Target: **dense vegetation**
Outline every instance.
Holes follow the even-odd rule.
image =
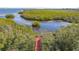
[[[69,26],[66,28],[61,29],[61,30],[54,32],[49,32],[51,33],[47,32],[49,33],[45,33],[41,36],[43,36],[43,50],[47,50],[56,51],[79,51],[79,25],[73,25]]]
[[[79,12],[75,10],[45,10],[39,9],[41,10],[25,10],[22,12],[21,13],[21,17],[26,18],[24,19],[32,20],[43,21],[56,20],[60,20],[70,22],[78,23],[79,21]]]
[[[70,11],[71,10],[59,10],[61,11],[57,10],[30,10],[26,11],[26,10],[20,13],[24,18],[28,18],[30,21],[30,19],[34,20],[38,20],[39,21],[34,21],[33,24],[34,26],[39,27],[40,27],[39,19],[40,20],[61,20],[71,22],[73,23],[69,26],[64,28],[61,28],[61,29],[54,32],[42,32],[38,33],[40,32],[36,33],[38,32],[33,32],[32,28],[27,26],[17,24],[11,19],[15,17],[12,15],[8,15],[8,17],[4,18],[0,18],[0,50],[3,51],[7,51],[5,50],[12,51],[12,50],[15,51],[13,50],[18,51],[34,51],[35,43],[35,36],[40,35],[42,36],[42,50],[46,51],[50,51],[48,50],[53,51],[79,51],[79,12],[74,10]]]
[[[22,51],[27,50],[35,50],[33,48],[34,44],[33,46],[34,42],[34,34],[30,28],[28,27],[27,27],[20,25],[16,24],[15,22],[10,19],[6,19],[0,18],[0,50],[24,50]]]
[[[32,50],[30,51],[34,50],[34,46],[35,40],[34,40],[36,35],[42,35],[43,36],[42,43],[42,50],[46,50],[44,51],[48,50],[53,51],[51,50],[55,51],[58,50],[63,51],[67,51],[65,50],[69,51],[70,49],[70,51],[75,50],[79,50],[79,25],[78,24],[76,25],[74,24],[65,28],[63,28],[55,32],[48,32],[34,33],[31,29],[31,28],[16,24],[15,22],[10,19],[6,19],[0,18],[0,50],[19,50],[24,51],[29,50],[27,51]]]

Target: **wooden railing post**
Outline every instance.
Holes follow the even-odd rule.
[[[41,51],[42,49],[42,36],[36,36],[35,39],[35,51]]]

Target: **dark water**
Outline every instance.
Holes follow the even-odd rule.
[[[16,8],[18,9],[14,8],[16,9],[0,9],[0,18],[5,18],[5,15],[8,14],[14,14],[15,16],[15,18],[13,20],[17,23],[19,24],[31,26],[33,21],[26,20],[20,17],[21,16],[17,13],[22,10],[24,9],[20,9]],[[42,22],[41,21],[39,30],[36,31],[55,31],[63,27],[65,27],[69,25],[69,23],[68,22],[64,22],[54,21],[45,21],[47,22]]]

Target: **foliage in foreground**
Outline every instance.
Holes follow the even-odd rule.
[[[16,23],[9,19],[1,19],[0,17],[0,50],[23,50],[21,51],[28,50],[35,50],[33,48],[34,44],[33,46],[34,42],[34,38],[33,40],[34,35],[32,31],[29,27],[25,27],[21,25],[16,24]]]
[[[78,24],[69,26],[65,28],[63,28],[55,32],[44,32],[36,33],[32,31],[32,29],[26,26],[19,25],[14,22],[10,19],[6,19],[0,18],[0,50],[3,50],[1,51],[5,50],[9,50],[10,51],[14,50],[17,51],[15,50],[24,51],[30,51],[28,50],[33,51],[34,49],[35,40],[34,40],[36,35],[42,35],[43,36],[42,41],[42,50],[46,51],[50,50],[51,51],[59,51],[57,50],[62,51],[73,51],[73,50],[77,51],[78,50],[79,52],[79,25]]]
[[[44,37],[43,40],[43,50],[47,50],[56,51],[71,51],[78,50],[79,52],[79,25],[73,25],[71,26],[70,26],[66,28],[64,28],[56,32],[50,33],[52,32],[48,33],[44,33],[43,36]]]

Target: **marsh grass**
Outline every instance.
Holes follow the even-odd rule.
[[[38,21],[36,20],[41,21],[45,21],[56,20],[60,20],[70,22],[78,23],[79,21],[79,11],[74,10],[70,11],[72,10],[46,10],[40,9],[42,10],[24,10],[22,14],[21,15],[22,17],[29,20],[33,20]]]

